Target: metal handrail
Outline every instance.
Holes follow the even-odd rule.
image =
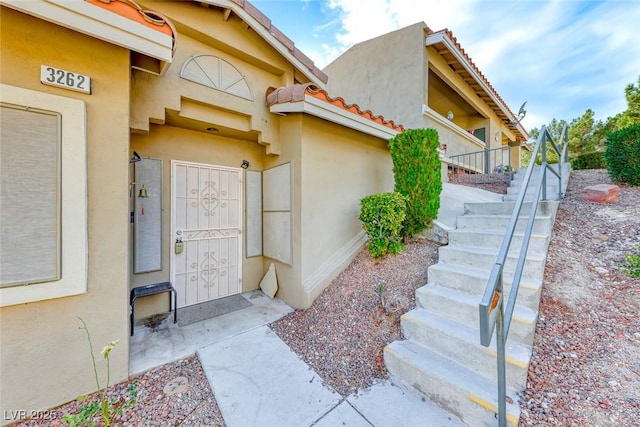
[[[568,158],[568,145],[567,128],[565,124],[559,139],[562,143],[561,148],[556,144],[544,125],[543,126],[531,156],[531,161],[528,167],[508,226],[496,261],[491,271],[484,295],[479,305],[480,331],[481,344],[486,347],[490,345],[495,328],[497,343],[498,420],[500,427],[506,427],[506,391],[505,344],[508,334],[521,279],[539,200],[542,194],[542,200],[547,200],[546,193],[546,173],[549,169],[558,179],[558,201],[562,196],[562,165]],[[503,278],[503,270],[519,218],[537,157],[540,150],[542,154],[542,164],[540,170],[540,178],[534,189],[534,195],[513,279],[509,298],[505,306],[504,301]],[[559,159],[557,171],[547,163],[547,142],[558,155]]]
[[[472,171],[476,173],[490,173],[491,165],[491,157],[493,154],[493,164],[495,164],[495,168],[501,168],[500,172],[508,172],[505,167],[511,168],[511,163],[510,146],[503,146],[496,148],[488,149],[467,153],[448,156],[450,160],[453,170]],[[502,160],[500,163],[496,161],[498,150],[504,160],[504,152],[507,151],[507,162],[506,166]]]

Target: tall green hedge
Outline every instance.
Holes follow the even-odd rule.
[[[368,246],[370,254],[375,258],[379,258],[389,253],[399,253],[404,247],[402,241],[401,228],[406,215],[406,204],[404,196],[396,192],[392,193],[380,193],[367,196],[362,198],[360,202],[361,206],[359,219],[362,221],[364,230],[369,238],[369,242]]]
[[[635,186],[640,185],[640,124],[635,124],[611,133],[607,135],[605,158],[606,165],[610,176],[612,180],[629,184]]]
[[[395,190],[407,198],[407,213],[402,230],[402,235],[406,237],[414,236],[428,227],[437,216],[440,205],[440,194],[442,190],[441,171],[441,164],[438,153],[439,141],[438,132],[434,129],[409,129],[397,135],[388,142],[392,158],[395,183]]]
[[[604,152],[600,151],[585,153],[577,156],[571,160],[571,167],[573,170],[596,169],[606,169],[606,164],[604,158]]]

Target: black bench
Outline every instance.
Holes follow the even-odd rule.
[[[173,305],[174,323],[177,323],[177,296],[175,288],[171,284],[170,282],[162,282],[133,288],[130,293],[130,312],[131,334],[132,337],[134,334],[134,303],[137,298],[158,294],[166,292],[171,292],[173,295]],[[170,304],[171,302],[171,294],[170,297]]]

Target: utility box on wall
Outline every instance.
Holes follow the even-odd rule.
[[[136,274],[162,270],[162,190],[163,184],[162,175],[163,163],[161,159],[144,158],[134,164],[134,183],[133,187],[134,209],[134,242],[133,273]]]

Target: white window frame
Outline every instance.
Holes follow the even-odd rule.
[[[61,239],[61,279],[42,283],[22,284],[0,288],[0,307],[82,294],[87,292],[88,245],[87,218],[87,167],[86,144],[86,104],[80,100],[17,87],[0,83],[0,102],[21,108],[31,108],[58,113],[61,117],[61,211],[60,219]]]

